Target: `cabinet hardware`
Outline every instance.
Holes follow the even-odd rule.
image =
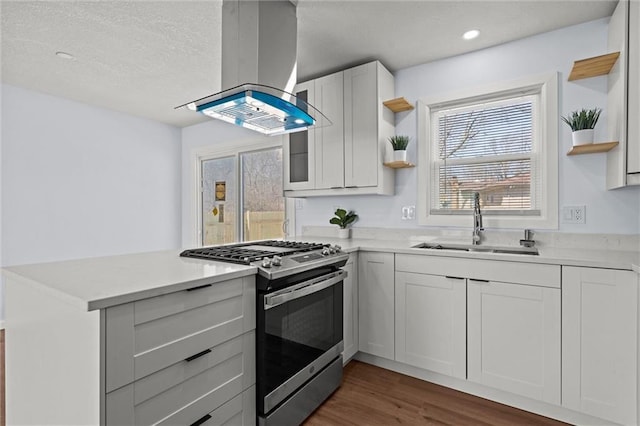
[[[489,280],[479,279],[468,279],[471,281],[482,283],[489,283]]]
[[[334,186],[329,189],[343,189],[343,187],[341,186]]]
[[[358,186],[354,185],[352,186],[345,186],[345,188],[358,188]]]
[[[444,278],[451,279],[463,280],[465,278],[453,276],[444,276],[446,277]]]
[[[209,420],[212,416],[209,414],[208,414],[204,416],[190,425],[191,426],[198,426],[204,423]]]
[[[192,361],[207,354],[212,352],[211,349],[207,349],[203,351],[191,356],[187,358],[185,358],[185,361],[188,362]]]
[[[192,291],[212,286],[212,284],[207,284],[203,285],[187,289],[185,290],[188,291]]]

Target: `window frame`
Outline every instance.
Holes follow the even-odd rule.
[[[469,215],[445,213],[441,214],[433,213],[430,194],[433,187],[431,166],[440,159],[432,159],[432,135],[433,127],[431,121],[432,110],[487,102],[510,96],[514,97],[529,94],[534,90],[539,93],[537,113],[534,117],[534,125],[539,126],[538,133],[540,139],[535,148],[537,152],[531,156],[539,162],[536,172],[541,174],[540,189],[543,193],[540,202],[540,215],[502,213],[494,215],[488,214],[483,217],[485,228],[506,229],[517,228],[558,229],[558,73],[554,72],[483,86],[479,86],[455,93],[417,100],[418,142],[418,224],[429,226],[444,226],[471,227],[472,223]]]
[[[203,183],[202,170],[202,161],[234,157],[235,166],[236,190],[236,208],[233,213],[236,217],[236,236],[237,242],[242,242],[243,235],[242,194],[242,172],[240,155],[244,153],[263,151],[276,148],[283,149],[282,137],[271,137],[266,141],[259,141],[253,140],[222,145],[204,147],[200,147],[192,151],[193,181],[192,180],[193,205],[195,209],[192,217],[194,221],[192,229],[192,234],[195,242],[194,246],[203,247],[202,198]],[[285,197],[285,222],[286,226],[285,239],[295,233],[295,199]]]

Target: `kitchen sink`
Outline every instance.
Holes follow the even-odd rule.
[[[438,243],[421,243],[411,247],[416,248],[436,250],[451,250],[455,251],[478,252],[486,253],[509,254],[534,255],[539,255],[538,248],[522,247],[492,246],[458,244]]]

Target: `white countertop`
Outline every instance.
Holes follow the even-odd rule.
[[[57,297],[65,299],[85,310],[94,310],[207,284],[255,274],[257,269],[251,266],[179,257],[179,250],[93,258],[8,267],[1,270],[6,279],[35,286]],[[540,255],[504,254],[410,248],[424,241],[407,239],[402,240],[368,239],[359,238],[343,239],[305,236],[293,239],[300,241],[320,242],[340,245],[345,252],[364,251],[375,251],[422,255],[480,259],[630,270],[640,273],[640,251],[603,250],[572,248],[538,247]]]
[[[320,237],[306,236],[298,239],[302,241],[316,241],[340,245],[346,253],[360,250],[365,251],[375,251],[438,256],[481,259],[548,264],[630,270],[640,273],[640,251],[602,250],[575,248],[538,247],[539,255],[506,254],[444,250],[434,250],[415,248],[410,248],[425,241],[421,240],[389,240],[356,238],[352,239],[343,239]],[[441,243],[450,242],[460,243],[460,241],[447,240],[445,241],[437,240]],[[428,242],[435,243],[435,239]]]
[[[204,284],[213,283],[255,274],[256,268],[251,266],[179,257],[180,251],[176,250],[82,259],[39,264],[23,265],[3,268],[2,272],[6,279],[36,286],[66,300],[86,310],[99,309],[145,298],[182,290]]]

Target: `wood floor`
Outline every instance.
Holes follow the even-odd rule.
[[[351,361],[345,368],[342,386],[319,408],[305,421],[304,426],[351,425],[453,425],[458,426],[471,425],[475,426],[490,425],[566,425],[564,423],[480,398],[357,361]]]

